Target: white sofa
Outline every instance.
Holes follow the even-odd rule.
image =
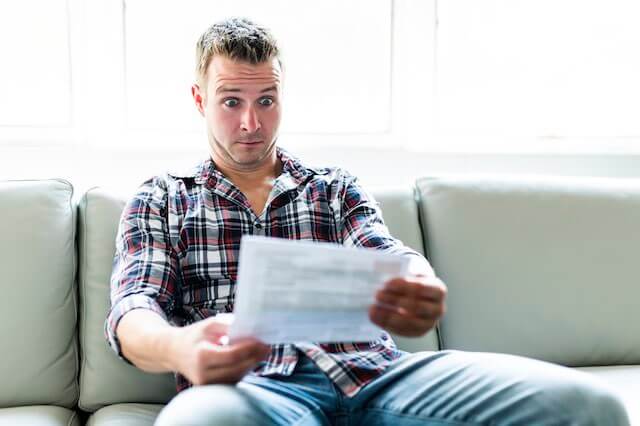
[[[640,210],[640,180],[547,178],[520,176],[441,176],[418,179],[415,186],[373,190],[392,233],[411,247],[426,254],[449,288],[448,312],[437,330],[420,339],[396,339],[401,347],[409,351],[447,349],[501,352],[524,355],[581,369],[602,377],[624,400],[633,423],[640,425]],[[109,302],[108,287],[116,229],[125,198],[98,187],[88,191],[74,202],[72,184],[61,180],[0,182],[1,287],[0,330],[4,361],[0,366],[0,425],[150,425],[161,408],[175,393],[172,374],[148,375],[117,359],[104,340],[103,325]]]

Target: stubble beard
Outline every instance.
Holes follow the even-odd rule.
[[[209,136],[210,142],[210,147],[213,152],[211,154],[215,154],[227,163],[235,168],[242,170],[252,170],[254,165],[260,165],[265,158],[271,155],[275,149],[277,139],[277,135],[270,144],[262,151],[258,154],[257,158],[254,158],[247,161],[242,161],[235,157],[230,150],[230,149],[218,141],[211,132]]]

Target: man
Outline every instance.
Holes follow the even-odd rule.
[[[240,237],[244,234],[322,241],[388,251],[412,257],[410,276],[393,278],[376,294],[376,304],[370,308],[371,320],[385,330],[407,336],[419,336],[431,329],[444,312],[446,289],[424,258],[389,235],[375,202],[346,171],[334,168],[311,169],[276,145],[282,109],[281,98],[283,71],[276,42],[267,30],[241,18],[215,24],[200,37],[197,46],[197,83],[191,88],[196,107],[206,122],[211,155],[189,176],[164,175],[147,181],[123,211],[112,278],[112,307],[105,327],[110,344],[123,359],[148,372],[175,371],[179,393],[158,416],[157,425],[252,424],[628,424],[623,406],[592,377],[563,367],[512,356],[449,351],[409,354],[398,351],[387,332],[374,342],[322,344],[305,343],[268,346],[251,338],[229,345],[220,344],[228,328],[215,314],[233,311]]]

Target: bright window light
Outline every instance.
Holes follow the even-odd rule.
[[[600,151],[609,147],[629,145],[635,139],[636,146],[640,139],[640,28],[640,3],[630,0],[591,1],[515,0],[447,0],[438,2],[437,62],[436,79],[437,98],[435,123],[438,145],[468,151],[493,150],[497,151],[542,150],[579,151],[595,143]]]
[[[195,41],[210,24],[229,16],[246,16],[272,29],[283,50],[285,66],[284,111],[280,143],[291,149],[403,150],[436,153],[640,154],[640,24],[640,2],[633,0],[370,0],[293,1],[289,0],[192,0],[159,2],[151,0],[25,0],[0,2],[0,148],[10,150],[57,146],[69,149],[185,152],[206,149],[205,127],[191,100],[190,87],[194,80]]]
[[[281,44],[285,65],[285,111],[282,133],[330,134],[335,133],[379,133],[388,131],[390,123],[391,35],[391,0],[324,0],[320,2],[307,2],[248,0],[160,2],[149,0],[127,0],[125,9],[127,118],[129,128],[137,129],[198,131],[203,125],[191,99],[190,88],[194,80],[195,43],[199,35],[212,23],[230,16],[245,16],[270,28]]]
[[[65,0],[52,0],[44,2],[37,0],[22,0],[0,2],[0,52],[2,52],[2,64],[0,68],[0,126],[23,126],[27,127],[66,126],[70,125],[70,60],[67,9]]]

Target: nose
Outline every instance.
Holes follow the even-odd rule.
[[[261,127],[260,121],[257,112],[253,106],[248,106],[243,112],[241,120],[241,129],[246,132],[251,133],[258,131]]]

